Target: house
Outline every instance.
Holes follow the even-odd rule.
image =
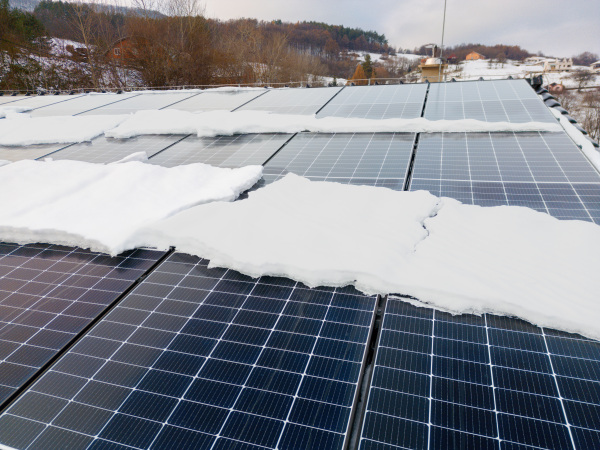
[[[119,61],[124,61],[133,59],[135,56],[135,44],[134,39],[130,36],[121,38],[111,45],[111,46],[105,55],[107,59]]]
[[[524,59],[524,63],[528,64],[533,65],[543,64],[547,59],[548,58],[537,56],[532,56]]]
[[[469,61],[470,60],[483,60],[487,58],[483,55],[473,51],[466,55],[465,60]]]
[[[596,61],[590,65],[590,71],[594,73],[600,73],[600,61]]]
[[[544,72],[551,72],[568,71],[572,70],[573,62],[572,58],[567,58],[561,59],[557,59],[547,60],[544,62],[543,69]]]

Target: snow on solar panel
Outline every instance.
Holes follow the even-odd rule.
[[[173,167],[179,165],[195,163],[203,163],[215,166],[235,168],[250,165],[263,165],[292,135],[280,134],[249,134],[245,135],[224,136],[212,138],[200,138],[191,136],[181,141],[150,159],[150,163],[156,164],[167,167]]]
[[[110,104],[118,102],[140,95],[136,93],[125,93],[123,94],[87,94],[76,98],[67,102],[62,102],[42,107],[31,112],[31,117],[64,116],[75,115],[101,107]]]
[[[17,448],[38,447],[100,448],[117,444],[139,448],[229,448],[233,445],[268,448],[343,448],[348,439],[347,435],[377,298],[362,295],[352,289],[309,289],[290,280],[266,277],[254,280],[224,269],[208,269],[204,260],[176,253],[164,262],[63,357],[0,417],[0,442]]]
[[[109,163],[118,161],[134,153],[140,152],[144,152],[150,157],[185,137],[180,135],[147,135],[125,139],[114,139],[101,136],[91,141],[73,145],[49,156],[56,160],[73,160],[94,163]]]
[[[308,89],[304,88],[296,89],[277,89],[268,91],[267,93],[258,97],[242,107],[238,110],[256,110],[269,111],[280,114],[313,115],[321,108],[337,93],[343,88],[333,87],[331,88],[314,88]]]
[[[199,95],[194,96],[163,109],[174,109],[192,112],[218,110],[226,110],[230,111],[237,108],[250,101],[264,94],[267,90],[252,90],[230,91],[204,91]]]
[[[79,115],[101,115],[108,114],[112,115],[129,114],[142,110],[150,110],[161,109],[174,104],[191,97],[199,95],[199,92],[189,91],[171,93],[145,93],[132,97],[120,102],[110,104],[85,112]]]
[[[63,148],[68,147],[68,144],[44,144],[40,145],[18,146],[0,146],[0,160],[14,161],[12,162],[28,159],[36,159],[44,157]]]
[[[414,134],[383,133],[363,133],[359,134],[343,133],[299,133],[265,165],[263,176],[266,182],[273,182],[283,177],[286,173],[291,172],[318,181],[334,181],[343,183],[390,187],[402,191],[409,164],[415,136]]]
[[[600,222],[600,175],[564,133],[446,133],[442,134],[421,134],[411,178],[411,190],[426,189],[435,195],[455,198],[465,203],[487,206],[509,205],[529,207],[563,219],[577,219]]]
[[[387,302],[376,358],[360,445],[361,449],[388,448],[532,448],[597,448],[600,442],[600,343],[560,332],[536,327],[520,320],[490,315],[477,316],[469,315],[453,316],[443,312],[415,307],[391,297]]]
[[[164,252],[145,250],[135,250],[113,258],[79,249],[37,244],[24,246],[12,244],[0,244],[0,404],[4,401],[26,382],[46,363],[65,346],[87,325],[152,266]]]
[[[421,117],[423,105],[427,88],[427,84],[412,84],[406,85],[361,86],[346,87],[325,106],[318,114],[319,118],[330,116],[338,117],[355,118],[381,119],[398,118],[408,119]]]
[[[548,109],[524,80],[497,80],[495,81],[485,81],[435,84],[431,85],[428,94],[424,118],[431,120],[445,120],[474,119],[489,122],[507,122],[520,123],[533,121],[553,123],[557,121]]]

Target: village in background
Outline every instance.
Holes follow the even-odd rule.
[[[223,21],[206,18],[200,3],[195,0],[172,0],[160,3],[146,0],[134,0],[134,7],[114,6],[77,2],[22,0],[0,0],[0,90],[5,96],[18,91],[33,94],[45,93],[197,87],[232,86],[306,87],[403,83],[541,77],[545,86],[596,140],[600,139],[600,57],[590,51],[573,56],[532,53],[515,45],[462,44],[440,48],[431,44],[412,49],[399,48],[389,44],[385,35],[372,31],[314,22],[287,23],[280,21],[267,22],[250,19]]]

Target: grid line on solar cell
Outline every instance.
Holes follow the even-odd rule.
[[[311,115],[315,113],[343,88],[333,87],[331,88],[312,88],[308,89],[304,88],[274,89],[254,99],[236,110],[240,111],[249,110],[269,111],[274,113],[283,114]]]
[[[422,135],[417,149],[411,180],[410,190],[427,189],[435,195],[452,197],[464,203],[486,206],[508,205],[529,207],[550,214],[557,218],[586,220],[600,223],[600,209],[597,202],[600,198],[600,175],[564,133],[456,133]]]
[[[291,172],[316,181],[334,181],[352,184],[383,186],[402,191],[410,162],[415,134],[377,133],[354,134],[346,133],[299,133],[265,165],[263,177],[267,183],[275,181],[283,177],[286,173]]]
[[[235,272],[219,269],[207,269],[205,260],[174,254],[159,267],[43,376],[0,420],[45,424],[30,438],[20,435],[18,428],[0,435],[1,441],[20,445],[57,445],[72,432],[89,445],[95,437],[96,444],[112,442],[143,448],[162,445],[174,433],[203,433],[207,446],[216,448],[230,440],[269,447],[288,448],[314,438],[340,448],[344,443],[375,307],[375,298],[364,296],[349,288],[312,290],[289,280],[266,278],[252,280]],[[83,426],[71,418],[75,409],[85,407],[103,417]],[[52,412],[40,419],[27,405],[34,398],[37,412],[41,401]],[[135,423],[147,432],[133,436],[121,433],[125,423]],[[153,401],[164,406],[160,410],[152,407]]]
[[[494,80],[496,81],[431,84],[425,111],[425,118],[432,120],[447,120],[474,119],[489,122],[509,122],[520,123],[532,121],[554,123],[556,119],[531,88],[524,80]]]
[[[203,163],[221,167],[235,168],[250,165],[261,165],[271,157],[291,136],[286,134],[251,134],[245,135],[222,136],[211,138],[205,138],[189,137],[152,157],[149,162],[155,164],[167,167],[173,167],[179,165],[195,163]]]
[[[91,141],[72,145],[51,155],[52,159],[57,160],[73,160],[94,163],[100,163],[104,164],[118,161],[134,153],[145,152],[149,158],[180,140],[185,136],[177,135],[149,135],[125,139],[114,139],[101,136]]]
[[[0,353],[0,401],[4,401],[26,382],[39,369],[75,337],[78,332],[88,324],[150,267],[163,252],[138,250],[116,258],[77,249],[54,246],[0,244],[0,339],[2,346]]]
[[[436,311],[420,309],[390,298],[386,306],[361,440],[361,448],[369,448],[368,440],[403,447],[443,447],[474,436],[481,440],[476,447],[498,448],[499,441],[534,447],[580,448],[577,439],[589,446],[600,429],[600,405],[592,404],[600,389],[600,343],[583,338],[574,340],[569,334],[553,331],[550,335],[544,330],[520,320],[495,316],[454,316]],[[410,426],[413,431],[410,436],[381,433],[390,420],[400,427]],[[579,347],[578,351],[568,351],[573,355],[589,355],[585,360],[551,353],[550,349],[560,349],[564,346]],[[592,408],[585,419],[580,419],[582,408]],[[588,383],[576,390],[571,387],[574,383]],[[558,371],[554,363],[560,357],[562,366]],[[569,419],[569,408],[573,405],[573,419]],[[436,428],[448,435],[442,439]]]
[[[407,119],[420,117],[427,88],[427,84],[410,84],[408,85],[390,85],[346,87],[325,106],[316,116],[320,118],[329,116],[377,119],[402,118]]]

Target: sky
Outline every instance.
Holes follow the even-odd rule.
[[[566,57],[589,51],[600,54],[600,39],[597,29],[600,16],[600,0],[571,0],[567,2],[560,0],[447,0],[446,24],[444,45],[465,43],[498,44],[518,45],[531,52],[543,51],[547,56]],[[444,0],[232,0],[204,0],[208,17],[224,20],[244,17],[265,20],[279,19],[290,22],[311,20],[375,31],[385,34],[392,46],[409,49],[428,43],[441,43],[444,8]]]

